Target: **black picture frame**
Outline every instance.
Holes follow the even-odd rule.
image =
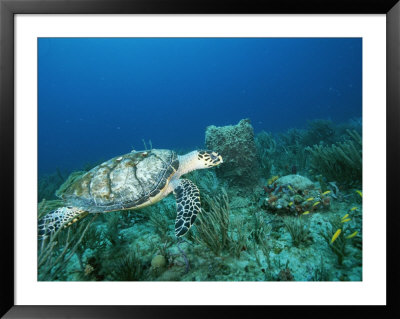
[[[322,315],[349,317],[367,315],[377,318],[389,318],[400,317],[398,302],[399,272],[395,262],[400,237],[395,235],[399,224],[399,220],[395,198],[398,194],[399,171],[400,101],[400,3],[396,0],[387,1],[379,0],[319,0],[249,1],[224,1],[138,0],[50,0],[46,1],[32,0],[0,0],[0,133],[0,178],[3,187],[0,193],[1,213],[1,286],[1,305],[0,314],[6,318],[155,318],[186,316],[195,317],[238,315],[246,317],[256,311],[269,316],[295,315],[297,317]],[[328,14],[386,14],[387,28],[386,40],[387,58],[387,140],[387,213],[387,306],[351,306],[307,307],[255,307],[179,306],[16,306],[14,302],[14,221],[14,95],[14,14],[62,14],[114,14],[129,13],[142,14],[146,13],[159,14],[218,14],[222,13],[255,14],[301,13]]]

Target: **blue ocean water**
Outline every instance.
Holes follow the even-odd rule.
[[[253,38],[52,38],[39,38],[38,43],[38,116],[39,174],[80,169],[85,163],[96,162],[129,152],[133,148],[139,150],[144,148],[142,139],[152,141],[153,147],[173,149],[194,149],[203,146],[206,126],[236,124],[243,118],[249,118],[256,131],[281,132],[293,127],[304,128],[308,120],[319,119],[329,119],[337,123],[362,116],[362,40],[358,38],[287,38],[283,39]]]

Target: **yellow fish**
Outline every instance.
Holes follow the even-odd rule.
[[[340,235],[341,231],[341,229],[338,229],[333,236],[330,243],[332,244],[338,237]]]
[[[310,213],[310,211],[305,211],[307,212],[302,213],[302,215],[306,215]]]
[[[347,214],[343,216],[342,219],[342,220],[348,217],[350,215],[348,214]]]
[[[343,223],[347,222],[351,220],[352,219],[348,218],[346,219],[342,219],[341,222]]]
[[[273,176],[268,180],[267,184],[268,182],[268,185],[272,185],[279,177],[280,176]]]
[[[305,200],[307,201],[311,201],[315,199],[312,197],[309,198]]]
[[[319,201],[318,201],[314,203],[313,206],[314,207],[320,203]]]
[[[291,202],[287,205],[290,206],[294,203],[292,202]]]
[[[330,193],[331,191],[329,189],[327,192],[326,190],[323,194],[322,192],[322,195],[326,195]]]
[[[360,195],[361,198],[363,196],[361,191],[360,190],[356,190],[354,191]]]
[[[358,231],[356,231],[350,235],[346,236],[347,240],[348,239],[355,237],[358,233]]]
[[[293,189],[289,184],[288,187],[292,192],[293,190]]]
[[[352,211],[357,210],[359,208],[357,207],[353,207],[349,210]]]

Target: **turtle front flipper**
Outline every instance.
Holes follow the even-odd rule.
[[[195,221],[197,216],[201,209],[200,200],[200,194],[199,190],[195,184],[191,181],[186,179],[180,179],[175,181],[173,184],[174,189],[173,190],[176,200],[177,215],[175,223],[175,236],[180,237],[186,234]]]
[[[56,231],[62,227],[66,228],[84,217],[89,213],[75,207],[61,207],[52,211],[46,215],[38,221],[38,235],[39,239],[43,239],[49,236],[54,234]]]

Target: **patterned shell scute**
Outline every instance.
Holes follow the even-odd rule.
[[[117,157],[113,158],[97,166],[73,182],[61,195],[69,204],[86,209],[90,212],[106,212],[116,210],[134,208],[149,201],[151,197],[156,196],[165,187],[171,176],[175,173],[179,166],[179,163],[175,151],[154,149],[150,151],[133,152]]]

